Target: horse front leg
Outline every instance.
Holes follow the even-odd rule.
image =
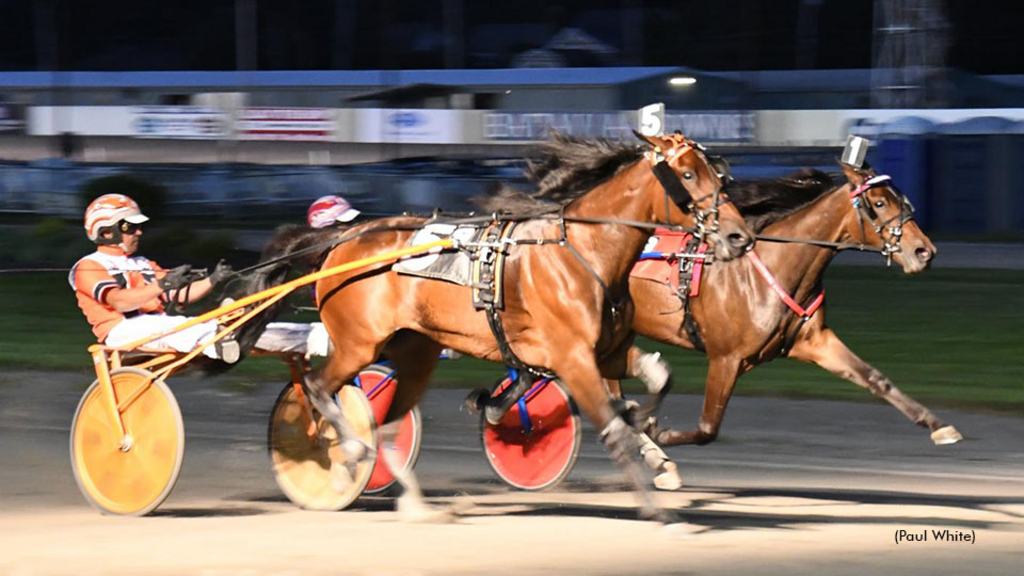
[[[646,431],[660,446],[695,445],[704,445],[714,441],[718,434],[725,410],[733,392],[740,373],[740,363],[738,359],[730,357],[717,357],[710,360],[706,383],[702,413],[697,430],[685,431],[659,428],[655,420],[651,419],[643,425]]]
[[[640,444],[637,433],[616,411],[613,398],[590,349],[581,346],[575,350],[567,351],[553,368],[576,402],[581,411],[589,417],[599,432],[600,441],[604,444],[611,458],[623,471],[632,484],[640,502],[640,515],[644,518],[654,519],[667,523],[675,519],[657,506],[647,488],[647,479],[643,468],[637,460],[640,453]]]
[[[823,327],[819,330],[811,331],[797,340],[788,356],[799,360],[816,364],[828,371],[850,382],[867,389],[873,394],[887,401],[917,425],[927,428],[931,433],[931,439],[937,445],[955,444],[963,439],[960,433],[952,426],[945,423],[925,407],[902,392],[881,372],[861,359],[848,348],[831,329]]]

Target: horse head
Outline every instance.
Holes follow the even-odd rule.
[[[853,239],[881,250],[883,255],[894,260],[902,266],[905,273],[912,274],[928,268],[937,251],[934,245],[913,220],[914,208],[909,199],[897,189],[888,175],[879,175],[866,162],[862,169],[840,162],[841,166],[850,186],[850,199],[856,216],[848,220],[848,232]]]
[[[723,179],[728,177],[721,163],[713,164],[701,145],[680,134],[674,134],[661,137],[635,134],[653,148],[645,154],[652,165],[655,174],[667,194],[683,212],[692,212],[700,234],[704,235],[714,248],[716,256],[724,261],[739,257],[753,244],[755,236],[735,207],[731,205],[723,185]],[[679,221],[669,211],[669,221]]]

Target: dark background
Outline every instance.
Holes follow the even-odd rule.
[[[559,29],[578,28],[614,50],[607,55],[579,54],[565,62],[572,66],[686,66],[709,70],[868,68],[872,66],[873,0],[514,0],[505,2],[461,0],[295,0],[287,2],[260,0],[106,0],[99,2],[60,0],[0,0],[0,70],[223,70],[479,68],[507,68],[518,54],[543,46]],[[1024,73],[1024,59],[1020,58],[1020,1],[948,0],[942,4],[948,24],[947,65],[983,74]],[[236,24],[239,29],[255,31],[236,43]]]

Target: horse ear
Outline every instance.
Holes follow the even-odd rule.
[[[666,146],[666,142],[662,139],[656,136],[651,136],[645,135],[638,131],[634,129],[633,132],[636,137],[650,145],[656,148],[660,148],[665,151],[670,146]]]
[[[855,187],[859,186],[870,177],[866,170],[862,170],[842,162],[838,162],[849,183]]]

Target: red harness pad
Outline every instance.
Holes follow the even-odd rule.
[[[659,252],[665,254],[665,258],[650,258],[638,261],[631,270],[630,276],[654,281],[672,286],[674,290],[679,290],[679,277],[680,259],[674,255],[683,252],[686,245],[693,237],[691,233],[657,229],[652,239],[645,248],[644,252]],[[693,297],[698,295],[703,265],[703,259],[697,259],[692,270],[693,277],[690,285],[689,296]],[[696,252],[703,254],[707,248],[705,244],[701,244]]]

